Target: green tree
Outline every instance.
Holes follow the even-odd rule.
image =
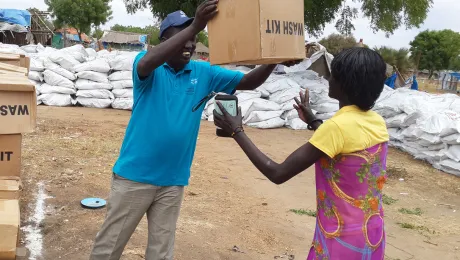
[[[357,41],[355,37],[351,35],[349,36],[342,35],[338,34],[332,34],[327,37],[319,41],[319,43],[325,47],[329,53],[330,53],[335,56],[342,51],[346,49],[351,48],[357,45]]]
[[[455,63],[455,59],[452,61],[452,58],[460,56],[460,34],[451,30],[433,31],[426,30],[418,34],[410,44],[411,46],[410,51],[411,51],[413,60],[418,61],[418,70],[428,70],[430,73],[429,79],[433,76],[434,71],[448,69],[453,61]]]
[[[374,50],[378,52],[382,57],[387,64],[394,66],[398,69],[400,73],[404,74],[407,73],[410,68],[412,68],[412,64],[408,49],[406,48],[394,49],[390,47],[383,46],[383,47],[378,48],[374,48]]]
[[[160,29],[159,31],[159,26],[156,24],[144,27],[126,26],[116,24],[110,28],[112,31],[127,32],[142,34],[148,35],[150,45],[156,45],[160,43],[159,35]]]
[[[159,34],[160,33],[159,26],[158,24],[153,25],[144,27],[126,26],[116,24],[110,28],[112,31],[127,32],[150,35],[149,36],[149,44],[152,45],[156,45],[160,43]],[[197,36],[197,41],[202,43],[206,46],[208,46],[208,36],[206,32],[202,30]]]
[[[455,58],[455,56],[451,58],[449,65],[449,69],[455,71],[460,71],[460,56],[456,56]]]
[[[197,36],[197,41],[202,43],[203,44],[207,47],[209,47],[208,40],[208,35],[206,31],[201,31]]]
[[[98,28],[94,28],[96,29],[92,32],[91,36],[96,39],[101,39],[103,35],[104,31]]]
[[[395,30],[402,26],[409,28],[418,27],[423,23],[432,4],[432,0],[354,0],[361,4],[361,11],[371,22],[370,26],[375,31],[383,31],[391,35]],[[356,9],[346,5],[347,0],[304,0],[304,18],[306,31],[313,36],[318,36],[324,28],[326,24],[340,17],[339,22],[335,25],[341,33],[350,34],[354,27],[351,21],[356,17]],[[179,10],[183,10],[188,16],[194,16],[196,7],[204,0],[178,0],[174,1],[168,0],[124,0],[128,13],[134,13],[139,10],[149,8],[155,16],[164,19],[167,14]]]
[[[68,26],[73,27],[77,30],[80,40],[82,32],[88,33],[91,31],[91,27],[95,26],[99,26],[106,23],[111,17],[112,12],[109,4],[111,0],[45,0],[45,2],[48,6],[48,11],[52,12],[52,14],[56,27],[61,28],[64,26]]]

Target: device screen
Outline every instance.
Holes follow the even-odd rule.
[[[226,110],[230,115],[235,116],[237,115],[237,104],[236,100],[215,100],[221,103]],[[218,114],[223,115],[218,105],[216,103],[215,105],[215,109]]]

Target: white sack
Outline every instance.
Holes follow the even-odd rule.
[[[53,93],[60,94],[65,94],[69,95],[76,94],[76,93],[75,89],[67,88],[68,87],[52,86],[50,85],[45,83],[38,87],[39,92],[42,94],[49,94]]]
[[[285,121],[279,117],[277,118],[273,118],[269,120],[260,122],[247,124],[248,126],[261,129],[270,129],[283,127],[285,125]]]
[[[38,43],[37,46],[37,52],[42,52],[46,50],[46,48],[40,43]]]
[[[112,108],[117,109],[128,110],[132,110],[133,104],[133,99],[131,98],[116,98],[112,103]]]
[[[263,98],[267,98],[271,95],[270,94],[263,86],[261,86],[255,90],[261,93],[261,97]]]
[[[91,71],[83,71],[76,74],[78,78],[85,79],[97,82],[104,83],[109,83],[108,76],[106,73],[95,72]]]
[[[44,104],[50,106],[60,106],[58,107],[71,106],[72,104],[72,99],[70,95],[61,94],[57,94],[53,93],[54,94],[43,94],[38,97],[38,100]]]
[[[115,98],[133,98],[133,89],[131,88],[127,89],[116,89],[112,90],[112,94],[113,93]]]
[[[134,52],[130,55],[121,55],[117,56],[110,60],[110,66],[113,70],[120,71],[132,71],[135,58],[135,57],[139,54]]]
[[[425,132],[430,134],[439,135],[442,137],[450,135],[456,133],[460,133],[459,124],[460,114],[456,112],[452,111],[444,111],[442,112],[436,112],[431,116],[424,120],[417,121],[421,130]]]
[[[111,86],[112,84],[113,89],[118,89],[133,88],[133,81],[131,80],[122,80],[120,81],[111,81]]]
[[[72,81],[76,80],[77,79],[76,75],[72,72],[68,70],[65,69],[59,65],[53,62],[49,59],[45,59],[44,61],[44,65],[48,71],[49,70],[50,70]]]
[[[88,57],[89,57],[88,54],[83,46],[84,45],[79,44],[77,45],[76,45],[62,49],[62,51],[63,51],[69,54],[75,59],[81,63],[85,62]]]
[[[453,145],[449,147],[446,154],[449,158],[457,162],[460,162],[460,145]]]
[[[132,72],[130,71],[118,71],[113,73],[109,76],[109,80],[112,81],[130,80],[132,80]]]
[[[456,134],[449,135],[442,138],[442,142],[449,145],[459,145],[460,143],[460,134],[456,133]]]
[[[300,86],[294,81],[288,78],[283,78],[281,79],[270,83],[266,83],[262,85],[265,90],[272,94],[273,93],[284,90],[294,88],[300,88]]]
[[[294,118],[286,120],[286,126],[291,129],[296,130],[306,130],[308,129],[308,125],[299,118]]]
[[[34,71],[43,72],[45,69],[43,62],[44,61],[39,58],[31,58],[30,61],[30,71]]]
[[[21,47],[21,50],[22,48],[25,52],[30,53],[37,53],[37,45],[35,45],[29,44],[31,45],[26,45]]]
[[[88,54],[88,57],[95,58],[97,57],[97,53],[96,50],[95,50],[91,48],[87,48],[85,49],[87,54]]]
[[[287,89],[276,92],[271,94],[269,98],[269,100],[273,101],[279,104],[282,104],[286,102],[293,101],[295,97],[299,97],[300,87],[294,87]]]
[[[312,105],[312,108],[316,110],[317,112],[322,114],[325,113],[334,113],[338,111],[339,109],[339,104],[337,103],[323,103],[316,105]]]
[[[0,42],[0,53],[5,53],[16,54],[25,55],[28,54],[17,45],[11,44],[4,44]]]
[[[94,90],[78,90],[76,94],[77,97],[91,98],[100,99],[114,99],[114,97],[113,93],[108,90],[104,89],[96,89]]]
[[[441,170],[449,173],[460,177],[460,163],[457,162],[452,160],[443,160],[437,165],[435,165],[435,168],[437,168]]]
[[[84,107],[99,108],[107,108],[111,106],[112,102],[112,100],[110,99],[103,99],[91,98],[81,97],[77,97],[76,99],[76,103]]]
[[[251,99],[260,98],[261,96],[261,92],[255,91],[245,91],[237,95],[238,101],[240,103]]]
[[[49,70],[45,70],[44,75],[44,79],[47,84],[54,86],[59,86],[64,87],[71,88],[73,89],[75,87],[73,82],[66,78],[54,72]]]
[[[105,89],[110,90],[112,89],[112,85],[109,83],[101,83],[92,81],[85,79],[78,79],[75,84],[76,88],[80,90],[84,90],[101,89]]]
[[[390,136],[390,140],[393,140],[402,141],[403,139],[402,133],[401,135],[402,130],[398,128],[388,128],[388,132]]]
[[[387,119],[385,119],[386,124],[388,128],[398,127],[402,127],[401,126],[407,117],[408,115],[404,113],[402,113],[400,114],[395,116]]]
[[[275,118],[280,117],[283,112],[282,110],[280,111],[255,111],[251,112],[248,116],[243,119],[243,123],[246,124],[255,123],[269,120]]]
[[[41,72],[34,71],[30,71],[28,75],[28,78],[31,80],[37,81],[39,82],[43,82],[43,73]]]
[[[51,61],[56,63],[63,67],[65,69],[69,71],[73,72],[73,67],[77,65],[81,63],[80,62],[70,55],[66,53],[63,51],[64,49],[55,52],[50,54],[49,58]]]
[[[256,111],[278,111],[282,110],[279,104],[276,103],[272,101],[261,99],[253,99],[243,102],[241,102],[240,105],[242,112],[243,117],[248,117],[251,112]]]
[[[108,63],[105,59],[95,59],[95,60],[76,65],[74,68],[74,71],[77,72],[90,71],[103,73],[107,73],[110,71],[110,67]]]

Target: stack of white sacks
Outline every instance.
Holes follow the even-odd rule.
[[[61,50],[57,50],[39,45],[20,48],[14,45],[0,44],[0,52],[26,54],[31,57],[31,72],[29,76],[37,87],[38,101],[46,105],[67,106],[78,104],[91,107],[111,107],[121,109],[132,109],[133,100],[132,81],[132,65],[137,52],[116,52],[86,50],[81,46],[75,46]],[[386,87],[373,109],[385,118],[391,138],[390,144],[411,154],[416,158],[429,162],[436,168],[460,176],[460,97],[452,94],[435,95],[406,89],[393,90]],[[291,68],[286,75],[271,75],[264,85],[253,91],[236,92],[244,118],[244,124],[257,128],[276,128],[285,126],[292,129],[306,129],[307,125],[298,118],[297,112],[293,109],[294,97],[298,97],[300,91],[310,90],[310,103],[318,118],[328,120],[339,108],[338,102],[328,97],[328,82],[314,72],[306,70],[303,63],[296,68]],[[202,119],[213,121],[214,100],[212,98],[206,105]],[[250,69],[243,67],[230,67],[248,74]]]
[[[38,101],[50,106],[72,106],[73,96],[76,94],[75,83],[74,83],[77,78],[73,67],[85,61],[85,55],[86,53],[84,49],[80,44],[75,46],[59,50],[48,49],[50,51],[39,52],[31,58],[32,61],[37,63],[42,61],[45,69],[43,73],[44,77],[44,84],[37,86],[39,92]]]
[[[75,103],[85,107],[102,108],[106,108],[110,107],[114,99],[114,97],[111,91],[112,87],[108,79],[109,73],[111,69],[109,63],[104,59],[90,59],[87,62],[74,66],[74,70],[78,79],[76,82],[76,90],[77,88]]]
[[[109,78],[113,88],[112,92],[115,98],[115,99],[112,103],[112,108],[118,109],[131,110],[133,105],[133,89],[132,70],[135,57],[139,53],[133,52],[119,52],[117,56],[108,59],[111,67],[113,71]]]
[[[399,89],[395,91],[385,91],[382,95],[375,107],[374,110],[384,117],[388,127],[391,139],[390,143],[394,146],[412,154],[415,158],[425,160],[433,165],[435,168],[460,176],[460,99],[457,95],[451,94],[435,95],[407,89]]]

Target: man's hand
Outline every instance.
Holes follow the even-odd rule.
[[[300,97],[300,102],[298,98],[294,98],[296,104],[293,105],[294,107],[297,111],[300,119],[306,123],[308,124],[315,120],[315,117],[310,106],[309,101],[309,92],[307,89],[304,95],[302,92],[299,93]]]
[[[292,61],[288,61],[280,64],[285,66],[288,67],[294,66],[302,62],[304,60],[296,60]]]
[[[206,26],[209,21],[216,15],[218,11],[217,8],[218,0],[207,0],[198,6],[193,23],[191,25],[196,31],[197,33],[205,29]]]

